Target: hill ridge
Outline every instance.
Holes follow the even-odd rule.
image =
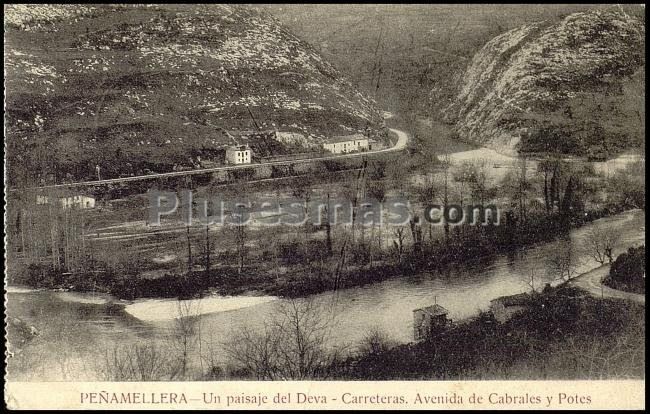
[[[69,175],[77,179],[89,178],[97,164],[109,175],[130,174],[149,168],[165,173],[175,165],[192,165],[196,157],[220,159],[223,148],[233,141],[222,131],[236,132],[259,128],[303,133],[306,145],[318,146],[333,135],[355,132],[377,135],[384,133],[381,116],[373,100],[364,96],[333,66],[322,58],[315,49],[288,31],[273,16],[242,6],[223,5],[14,5],[5,7],[5,57],[6,63],[8,162],[13,164],[12,173],[30,176],[11,179],[39,180],[55,170],[58,177]],[[281,153],[291,150],[277,142],[272,150]]]
[[[626,148],[641,145],[644,140],[644,127],[628,110],[637,99],[627,93],[629,83],[641,83],[644,91],[644,22],[617,11],[596,10],[571,14],[558,22],[545,21],[515,28],[492,39],[476,54],[458,84],[456,99],[445,111],[446,120],[454,123],[460,138],[512,155],[521,152],[537,152],[554,151],[579,155],[612,155]],[[591,111],[594,99],[602,102],[601,109]],[[616,140],[608,139],[605,135],[616,135]]]

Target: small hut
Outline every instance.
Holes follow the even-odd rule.
[[[434,305],[423,308],[417,309],[413,311],[414,319],[414,339],[417,341],[425,339],[433,334],[444,330],[448,325],[450,321],[447,317],[448,311],[443,307],[435,303]]]

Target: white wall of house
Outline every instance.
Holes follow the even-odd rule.
[[[226,152],[226,159],[227,163],[232,164],[247,164],[251,163],[251,153],[250,149],[243,149],[245,150],[237,149],[228,149]]]
[[[79,195],[74,195],[76,196],[62,198],[60,201],[64,208],[80,207],[81,208],[95,208],[95,199],[91,197]]]
[[[74,208],[78,208],[91,209],[95,207],[96,199],[93,197],[81,195],[74,195],[76,196],[62,197],[58,198],[58,201],[63,209]],[[48,196],[41,195],[37,195],[36,202],[38,205],[42,205],[49,204],[50,200]]]
[[[356,140],[343,141],[330,143],[324,143],[323,148],[335,154],[347,153],[361,151],[365,151],[369,149],[368,139],[354,139]]]

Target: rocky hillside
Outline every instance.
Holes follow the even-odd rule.
[[[213,5],[162,6],[75,5],[5,5],[6,129],[10,184],[58,180],[94,178],[96,165],[100,166],[103,177],[137,174],[147,170],[168,171],[176,165],[188,168],[195,164],[197,157],[219,159],[224,147],[238,141],[239,132],[249,130],[276,130],[301,133],[316,145],[333,135],[380,130],[382,120],[373,101],[366,99],[331,65],[323,60],[311,47],[287,31],[275,20],[264,13],[241,6]],[[282,146],[253,143],[259,147],[282,152]]]
[[[537,153],[558,151],[562,153],[600,158],[612,156],[626,149],[642,145],[644,141],[645,97],[645,20],[620,11],[601,10],[572,14],[557,22],[542,22],[525,26],[508,31],[488,42],[476,55],[459,82],[457,99],[446,111],[447,120],[455,123],[459,138],[509,154],[520,152]]]

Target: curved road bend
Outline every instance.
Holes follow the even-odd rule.
[[[610,288],[602,284],[601,281],[609,274],[610,265],[604,265],[571,279],[570,284],[581,288],[585,290],[595,297],[602,297],[625,299],[645,304],[645,295],[632,293]]]
[[[169,177],[183,176],[249,168],[251,167],[287,165],[299,163],[307,163],[321,161],[336,160],[359,157],[400,151],[406,148],[408,141],[408,134],[400,130],[389,128],[389,130],[396,134],[398,138],[397,142],[393,147],[375,150],[345,154],[302,159],[293,160],[271,161],[262,163],[235,165],[173,172],[152,174],[138,176],[110,179],[78,182],[38,187],[27,188],[30,189],[36,189],[59,188],[74,187],[90,185],[123,183],[126,182]],[[13,189],[9,191],[18,191],[21,189]]]

